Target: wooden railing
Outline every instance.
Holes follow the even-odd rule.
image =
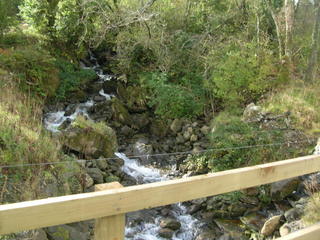
[[[92,219],[96,219],[95,236],[96,240],[119,240],[124,239],[125,218],[124,214],[129,212],[157,207],[225,193],[270,183],[320,171],[320,156],[308,156],[299,158],[281,161],[221,172],[186,178],[161,182],[140,185],[128,187],[123,187],[118,183],[96,186],[96,192],[65,196],[5,205],[0,205],[0,234],[7,234],[22,231],[87,220]],[[319,233],[320,226],[317,225],[308,231]],[[285,240],[292,239],[316,239],[314,238],[303,238],[299,237],[290,238],[289,236],[281,239]]]

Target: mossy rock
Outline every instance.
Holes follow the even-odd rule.
[[[112,106],[113,119],[116,121],[126,125],[131,125],[132,121],[129,113],[125,106],[119,99],[115,98],[113,98],[111,108]]]
[[[102,122],[96,123],[90,120],[87,120],[82,117],[78,117],[74,123],[71,126],[65,133],[63,137],[63,141],[65,146],[73,150],[83,154],[89,158],[97,158],[101,156],[106,157],[112,157],[117,150],[117,138],[114,130],[103,123]]]

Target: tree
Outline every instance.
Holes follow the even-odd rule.
[[[17,18],[18,8],[19,0],[9,0],[11,1],[4,0],[0,0],[0,39],[3,35],[8,29],[16,24]]]
[[[308,68],[305,77],[305,81],[309,82],[313,82],[315,80],[316,72],[317,69],[316,64],[318,59],[319,43],[319,39],[320,17],[320,0],[315,0],[314,3],[316,11],[316,16],[314,26],[312,41],[311,52],[309,59]]]

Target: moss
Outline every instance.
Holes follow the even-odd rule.
[[[115,182],[119,182],[120,181],[119,177],[115,176],[109,176],[105,178],[105,182],[108,183]]]
[[[54,239],[59,240],[67,240],[71,239],[69,237],[69,233],[67,229],[62,227],[57,227],[56,231],[55,232],[51,234]]]
[[[111,157],[117,149],[117,138],[115,132],[109,127],[102,122],[96,123],[90,120],[86,120],[85,118],[80,116],[75,121],[70,129],[66,132],[63,140],[65,145],[69,148],[84,154],[85,156],[89,157],[93,157],[97,158],[101,156],[107,157]]]
[[[124,124],[130,125],[131,124],[131,120],[130,115],[128,111],[122,102],[116,98],[115,97],[112,101],[112,106],[113,116],[114,120],[120,122]]]

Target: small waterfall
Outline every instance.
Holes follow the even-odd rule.
[[[160,170],[155,168],[142,166],[137,160],[133,159],[129,159],[125,154],[121,153],[116,153],[115,155],[124,160],[124,165],[122,169],[125,173],[132,177],[136,179],[139,184],[144,183],[148,183],[169,180],[167,176],[161,174]],[[198,230],[201,223],[191,215],[187,213],[187,208],[183,204],[179,203],[172,206],[172,213],[175,219],[181,223],[181,227],[179,231],[176,232],[172,239],[175,240],[193,240],[198,234],[197,230]],[[136,226],[126,228],[126,240],[160,240],[164,239],[158,236],[159,227],[162,216],[155,216],[154,223],[142,223]]]
[[[45,115],[44,121],[44,125],[46,129],[52,132],[59,132],[59,129],[64,122],[69,121],[71,122],[75,120],[78,115],[82,115],[89,119],[88,111],[91,107],[95,105],[95,101],[93,99],[89,99],[87,102],[78,104],[73,114],[69,115],[66,115],[66,111],[58,111],[49,113]],[[89,52],[90,56],[90,60],[95,65],[92,67],[88,67],[83,63],[80,64],[83,69],[91,69],[95,71],[98,77],[99,77],[98,82],[102,82],[109,81],[112,79],[112,75],[104,74],[102,69],[97,60],[92,54],[93,53]],[[102,88],[99,92],[99,96],[100,95],[106,98],[106,101],[108,101],[115,97],[113,94],[106,94]]]

